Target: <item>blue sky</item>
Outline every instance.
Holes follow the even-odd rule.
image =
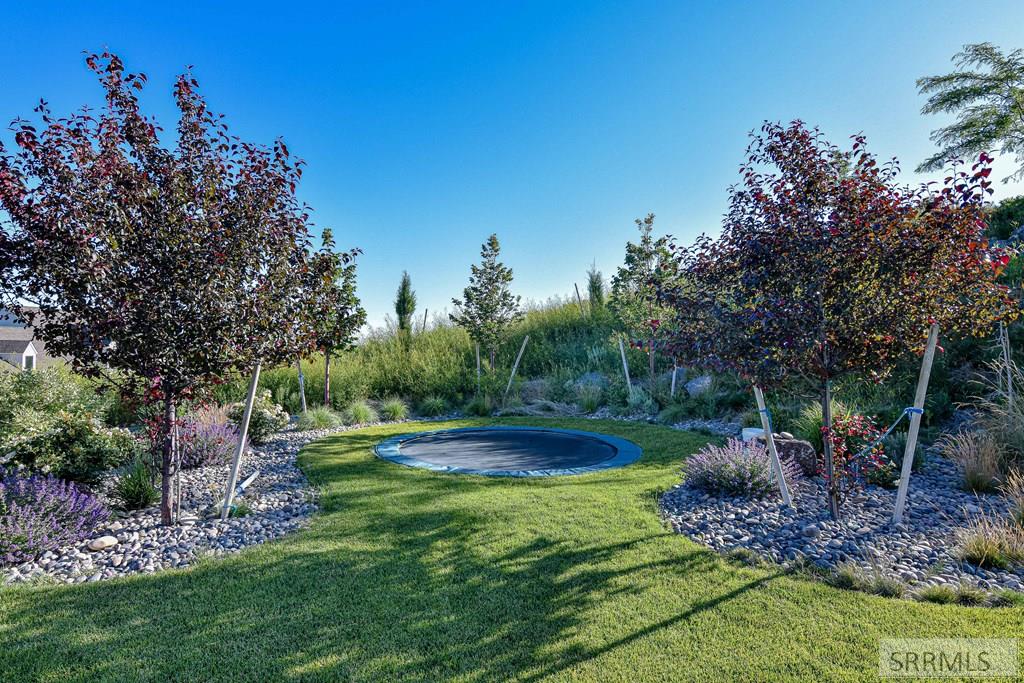
[[[862,130],[876,154],[900,158],[907,182],[921,180],[912,168],[933,149],[927,135],[942,120],[921,116],[915,78],[949,70],[951,56],[966,42],[991,41],[1005,48],[1024,47],[1024,2],[897,2],[787,2],[755,3],[609,2],[207,3],[68,3],[8,5],[4,11],[0,120],[28,114],[42,96],[60,113],[98,100],[99,88],[84,68],[81,51],[109,48],[151,79],[142,101],[166,127],[174,122],[170,90],[174,75],[191,63],[212,108],[227,115],[235,133],[261,143],[281,136],[308,165],[300,193],[313,208],[316,225],[333,227],[340,246],[361,246],[359,289],[373,324],[384,321],[403,269],[409,270],[422,307],[438,312],[459,295],[485,236],[497,231],[516,277],[514,291],[533,301],[570,293],[592,261],[608,276],[621,261],[624,243],[634,235],[633,219],[654,211],[659,231],[685,238],[717,229],[750,132],[763,121],[799,118],[819,126],[837,143]],[[997,184],[997,197],[1024,193],[1024,186]],[[1000,161],[997,174],[1012,167]]]

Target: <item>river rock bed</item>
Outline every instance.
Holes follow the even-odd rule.
[[[1010,506],[1002,496],[973,494],[960,489],[960,473],[952,462],[932,455],[921,472],[912,474],[903,522],[894,526],[891,521],[897,491],[870,485],[844,503],[841,522],[832,520],[827,511],[825,484],[821,478],[805,479],[793,486],[794,509],[784,506],[777,494],[758,500],[716,497],[680,483],[660,498],[661,511],[676,531],[721,553],[744,548],[771,562],[810,561],[822,569],[833,570],[845,563],[853,563],[864,572],[898,579],[913,589],[943,583],[953,588],[965,583],[990,591],[1005,589],[1024,591],[1024,568],[1001,570],[981,569],[957,558],[956,530],[981,513],[1001,517],[1007,514]]]
[[[249,449],[242,457],[239,482],[259,469],[259,476],[236,502],[248,508],[248,514],[225,520],[204,518],[203,513],[222,498],[228,475],[228,467],[222,465],[186,470],[181,473],[182,497],[181,525],[162,527],[158,507],[114,515],[106,526],[78,545],[45,552],[36,560],[6,568],[0,578],[6,584],[28,581],[48,580],[66,583],[92,582],[126,575],[152,573],[162,569],[187,567],[201,557],[224,555],[274,539],[303,527],[316,508],[316,496],[296,462],[297,453],[305,444],[341,429],[300,432],[289,430],[280,432],[267,444]],[[89,550],[90,542],[95,548],[105,544],[97,541],[106,535],[116,540],[116,544],[99,550]]]

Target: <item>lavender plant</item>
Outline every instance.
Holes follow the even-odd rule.
[[[685,472],[689,485],[715,495],[762,497],[776,488],[770,457],[765,446],[757,442],[743,442],[737,439],[729,439],[725,446],[707,445],[687,461]],[[784,459],[781,464],[786,481],[792,484],[801,474],[799,466],[790,459]]]
[[[238,444],[238,430],[229,420],[224,410],[201,410],[184,419],[180,432],[182,448],[181,465],[184,469],[192,469],[209,465],[227,464]]]
[[[25,475],[22,470],[0,470],[0,565],[30,561],[45,551],[76,543],[88,537],[94,529],[108,518],[109,513],[99,500],[79,490],[75,484],[59,480],[51,475]]]

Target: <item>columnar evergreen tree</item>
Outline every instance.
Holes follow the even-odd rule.
[[[52,353],[69,357],[77,371],[94,377],[109,368],[118,371],[126,390],[141,390],[149,402],[160,404],[161,517],[166,524],[174,519],[171,479],[177,468],[174,424],[182,401],[198,395],[233,372],[248,372],[259,362],[270,364],[292,359],[313,344],[310,298],[320,277],[311,252],[306,212],[294,196],[302,166],[279,140],[270,149],[238,140],[198,94],[196,81],[188,72],[178,78],[173,92],[180,115],[175,145],[167,147],[155,122],[141,114],[136,93],[147,83],[144,74],[126,74],[118,56],[106,53],[87,57],[86,64],[100,78],[107,104],[97,115],[86,109],[67,117],[55,118],[44,101],[36,109],[41,124],[20,120],[13,122],[15,150],[0,146],[0,292],[20,319],[31,324]],[[24,300],[38,306],[38,313],[19,304]]]
[[[627,242],[624,262],[612,278],[609,307],[620,321],[623,329],[633,345],[643,349],[648,354],[649,380],[652,389],[655,382],[656,355],[663,329],[650,324],[652,320],[661,320],[666,317],[660,306],[657,293],[664,271],[663,267],[669,258],[666,239],[653,237],[653,229],[655,217],[653,213],[634,221],[641,236],[639,242]]]
[[[597,270],[596,263],[592,263],[591,267],[587,272],[587,285],[589,305],[592,312],[600,311],[604,308],[605,302],[605,289],[604,280],[601,272]]]
[[[462,299],[452,299],[457,311],[449,316],[452,321],[466,329],[472,339],[488,352],[491,370],[495,367],[497,347],[503,339],[508,327],[523,316],[519,306],[521,297],[511,294],[510,287],[513,277],[512,270],[499,261],[500,245],[496,235],[492,234],[481,248],[481,264],[471,266],[470,284],[464,290]]]
[[[340,253],[335,252],[333,236],[330,230],[325,230],[322,241],[323,247],[318,259],[318,270],[327,274],[318,295],[314,323],[315,345],[324,355],[324,390],[323,401],[325,407],[331,407],[330,382],[330,362],[333,354],[349,348],[353,345],[358,331],[366,322],[366,314],[356,294],[356,264],[354,259],[358,250]]]
[[[411,334],[412,326],[412,318],[416,308],[416,295],[411,286],[411,280],[407,272],[403,271],[402,278],[395,297],[394,308],[398,321],[398,327],[399,333],[407,335]]]
[[[676,283],[662,290],[662,298],[683,320],[673,328],[684,352],[737,371],[761,387],[769,388],[796,374],[818,384],[826,433],[831,430],[831,390],[836,379],[849,373],[880,379],[886,376],[902,353],[922,348],[932,321],[948,330],[977,334],[991,332],[994,320],[1015,314],[1005,287],[995,281],[1008,255],[989,248],[984,239],[983,198],[988,189],[988,156],[983,157],[970,172],[955,171],[940,191],[926,186],[916,190],[895,185],[896,163],[881,165],[866,150],[863,138],[857,136],[849,153],[842,151],[797,121],[787,127],[767,123],[751,144],[740,184],[731,190],[730,207],[719,240],[701,239],[692,249],[675,250]],[[841,493],[830,441],[826,437],[824,462],[832,515],[838,516]]]
[[[957,70],[949,74],[922,78],[917,81],[919,92],[930,96],[922,110],[923,114],[954,114],[956,121],[934,131],[930,137],[941,149],[922,163],[918,171],[935,171],[943,169],[951,160],[972,158],[996,148],[1005,154],[1014,154],[1019,165],[1018,170],[1003,181],[1024,178],[1024,50],[1018,49],[1005,53],[991,43],[967,44],[953,59]]]

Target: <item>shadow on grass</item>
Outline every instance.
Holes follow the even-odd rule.
[[[674,626],[775,579],[774,574],[710,585],[708,594],[680,597],[686,608],[663,618],[664,610],[652,608],[635,627],[624,629],[604,606],[647,591],[646,575],[695,576],[720,563],[712,554],[683,543],[668,545],[656,524],[624,526],[609,534],[594,533],[585,518],[577,533],[559,519],[592,498],[595,486],[642,479],[636,471],[616,480],[614,474],[537,482],[448,476],[407,469],[365,455],[382,436],[375,432],[346,435],[311,446],[304,460],[312,478],[323,486],[322,514],[307,532],[226,560],[205,562],[190,570],[93,585],[13,591],[0,596],[0,662],[6,680],[381,680],[536,680],[600,656]],[[593,619],[606,619],[617,628],[589,631]],[[632,501],[644,489],[625,485],[623,500]],[[568,508],[550,501],[563,494],[572,497]],[[602,498],[587,515],[596,517],[605,505]]]

